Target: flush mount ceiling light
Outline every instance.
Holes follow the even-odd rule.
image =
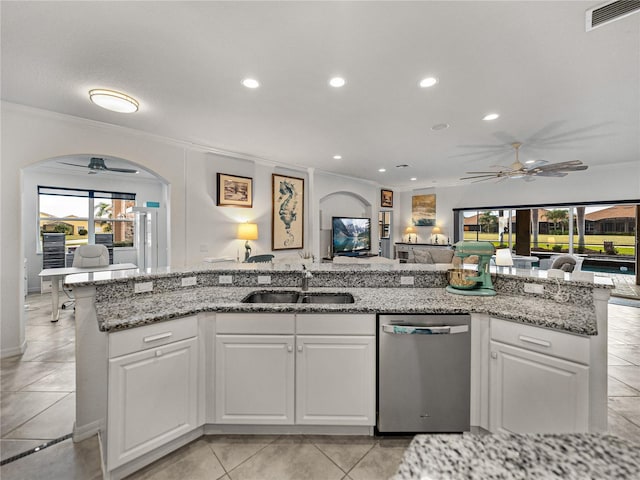
[[[261,85],[260,84],[256,79],[250,78],[246,78],[242,80],[242,85],[246,87],[247,88],[253,89],[257,88]]]
[[[333,87],[338,88],[344,86],[346,83],[345,79],[341,77],[334,77],[330,79],[329,84]]]
[[[342,156],[340,155],[335,155],[334,154],[333,159],[338,160],[342,159]]]
[[[137,111],[139,107],[138,101],[131,97],[123,93],[105,89],[91,89],[89,93],[90,100],[97,105],[108,110],[121,113],[132,113]]]
[[[496,120],[498,117],[499,119],[499,114],[495,113],[492,113],[485,115],[483,118],[484,121],[489,121]]]
[[[426,77],[420,81],[419,86],[422,88],[426,88],[431,87],[437,84],[438,83],[438,79],[434,77]]]

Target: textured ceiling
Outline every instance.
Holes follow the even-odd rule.
[[[401,189],[459,184],[464,172],[512,163],[511,141],[522,141],[521,160],[542,159],[552,162],[579,159],[590,166],[640,162],[640,14],[585,33],[584,11],[602,2],[483,2],[2,2],[2,100],[123,126],[270,161],[345,174]],[[128,116],[99,109],[88,101],[87,90],[99,87],[121,90],[140,100],[140,111]],[[261,88],[249,91],[239,83],[247,75],[260,79]],[[329,88],[327,79],[339,73],[348,81],[342,89]],[[418,88],[420,78],[437,75],[439,83],[431,89]],[[495,122],[484,122],[481,117],[494,110],[502,115]],[[433,132],[432,125],[449,123],[451,128]],[[563,179],[539,179],[535,182],[559,182]]]

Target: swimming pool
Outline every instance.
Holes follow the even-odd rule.
[[[611,266],[599,265],[583,264],[582,269],[584,271],[604,273],[609,273],[624,274],[635,275],[635,270],[634,266],[629,266],[625,265],[619,266]]]

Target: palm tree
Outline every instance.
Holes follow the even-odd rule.
[[[95,218],[104,218],[106,213],[106,217],[110,219],[112,218],[112,205],[108,203],[104,202],[100,202],[96,207],[95,205],[94,214]],[[111,223],[107,221],[103,220],[100,223],[103,232],[111,232]]]
[[[493,215],[491,211],[485,211],[479,217],[478,221],[481,226],[484,225],[486,228],[485,233],[489,233],[492,229],[493,226],[497,225],[498,221],[497,216]]]
[[[585,206],[577,207],[576,208],[577,223],[578,241],[578,253],[584,253],[585,247]]]
[[[548,221],[554,224],[554,230],[557,226],[559,224],[561,228],[561,233],[564,234],[564,227],[567,222],[568,215],[567,210],[555,209],[548,212],[546,216]]]

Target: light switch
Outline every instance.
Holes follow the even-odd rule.
[[[197,285],[197,279],[194,275],[189,277],[184,277],[181,279],[181,283],[182,287],[190,286],[194,286]]]
[[[259,275],[257,279],[259,285],[260,284],[271,284],[271,276],[269,275]]]
[[[232,284],[233,280],[233,279],[232,275],[219,275],[219,284]]]
[[[401,276],[400,279],[400,284],[403,285],[414,285],[414,277],[412,276]]]

